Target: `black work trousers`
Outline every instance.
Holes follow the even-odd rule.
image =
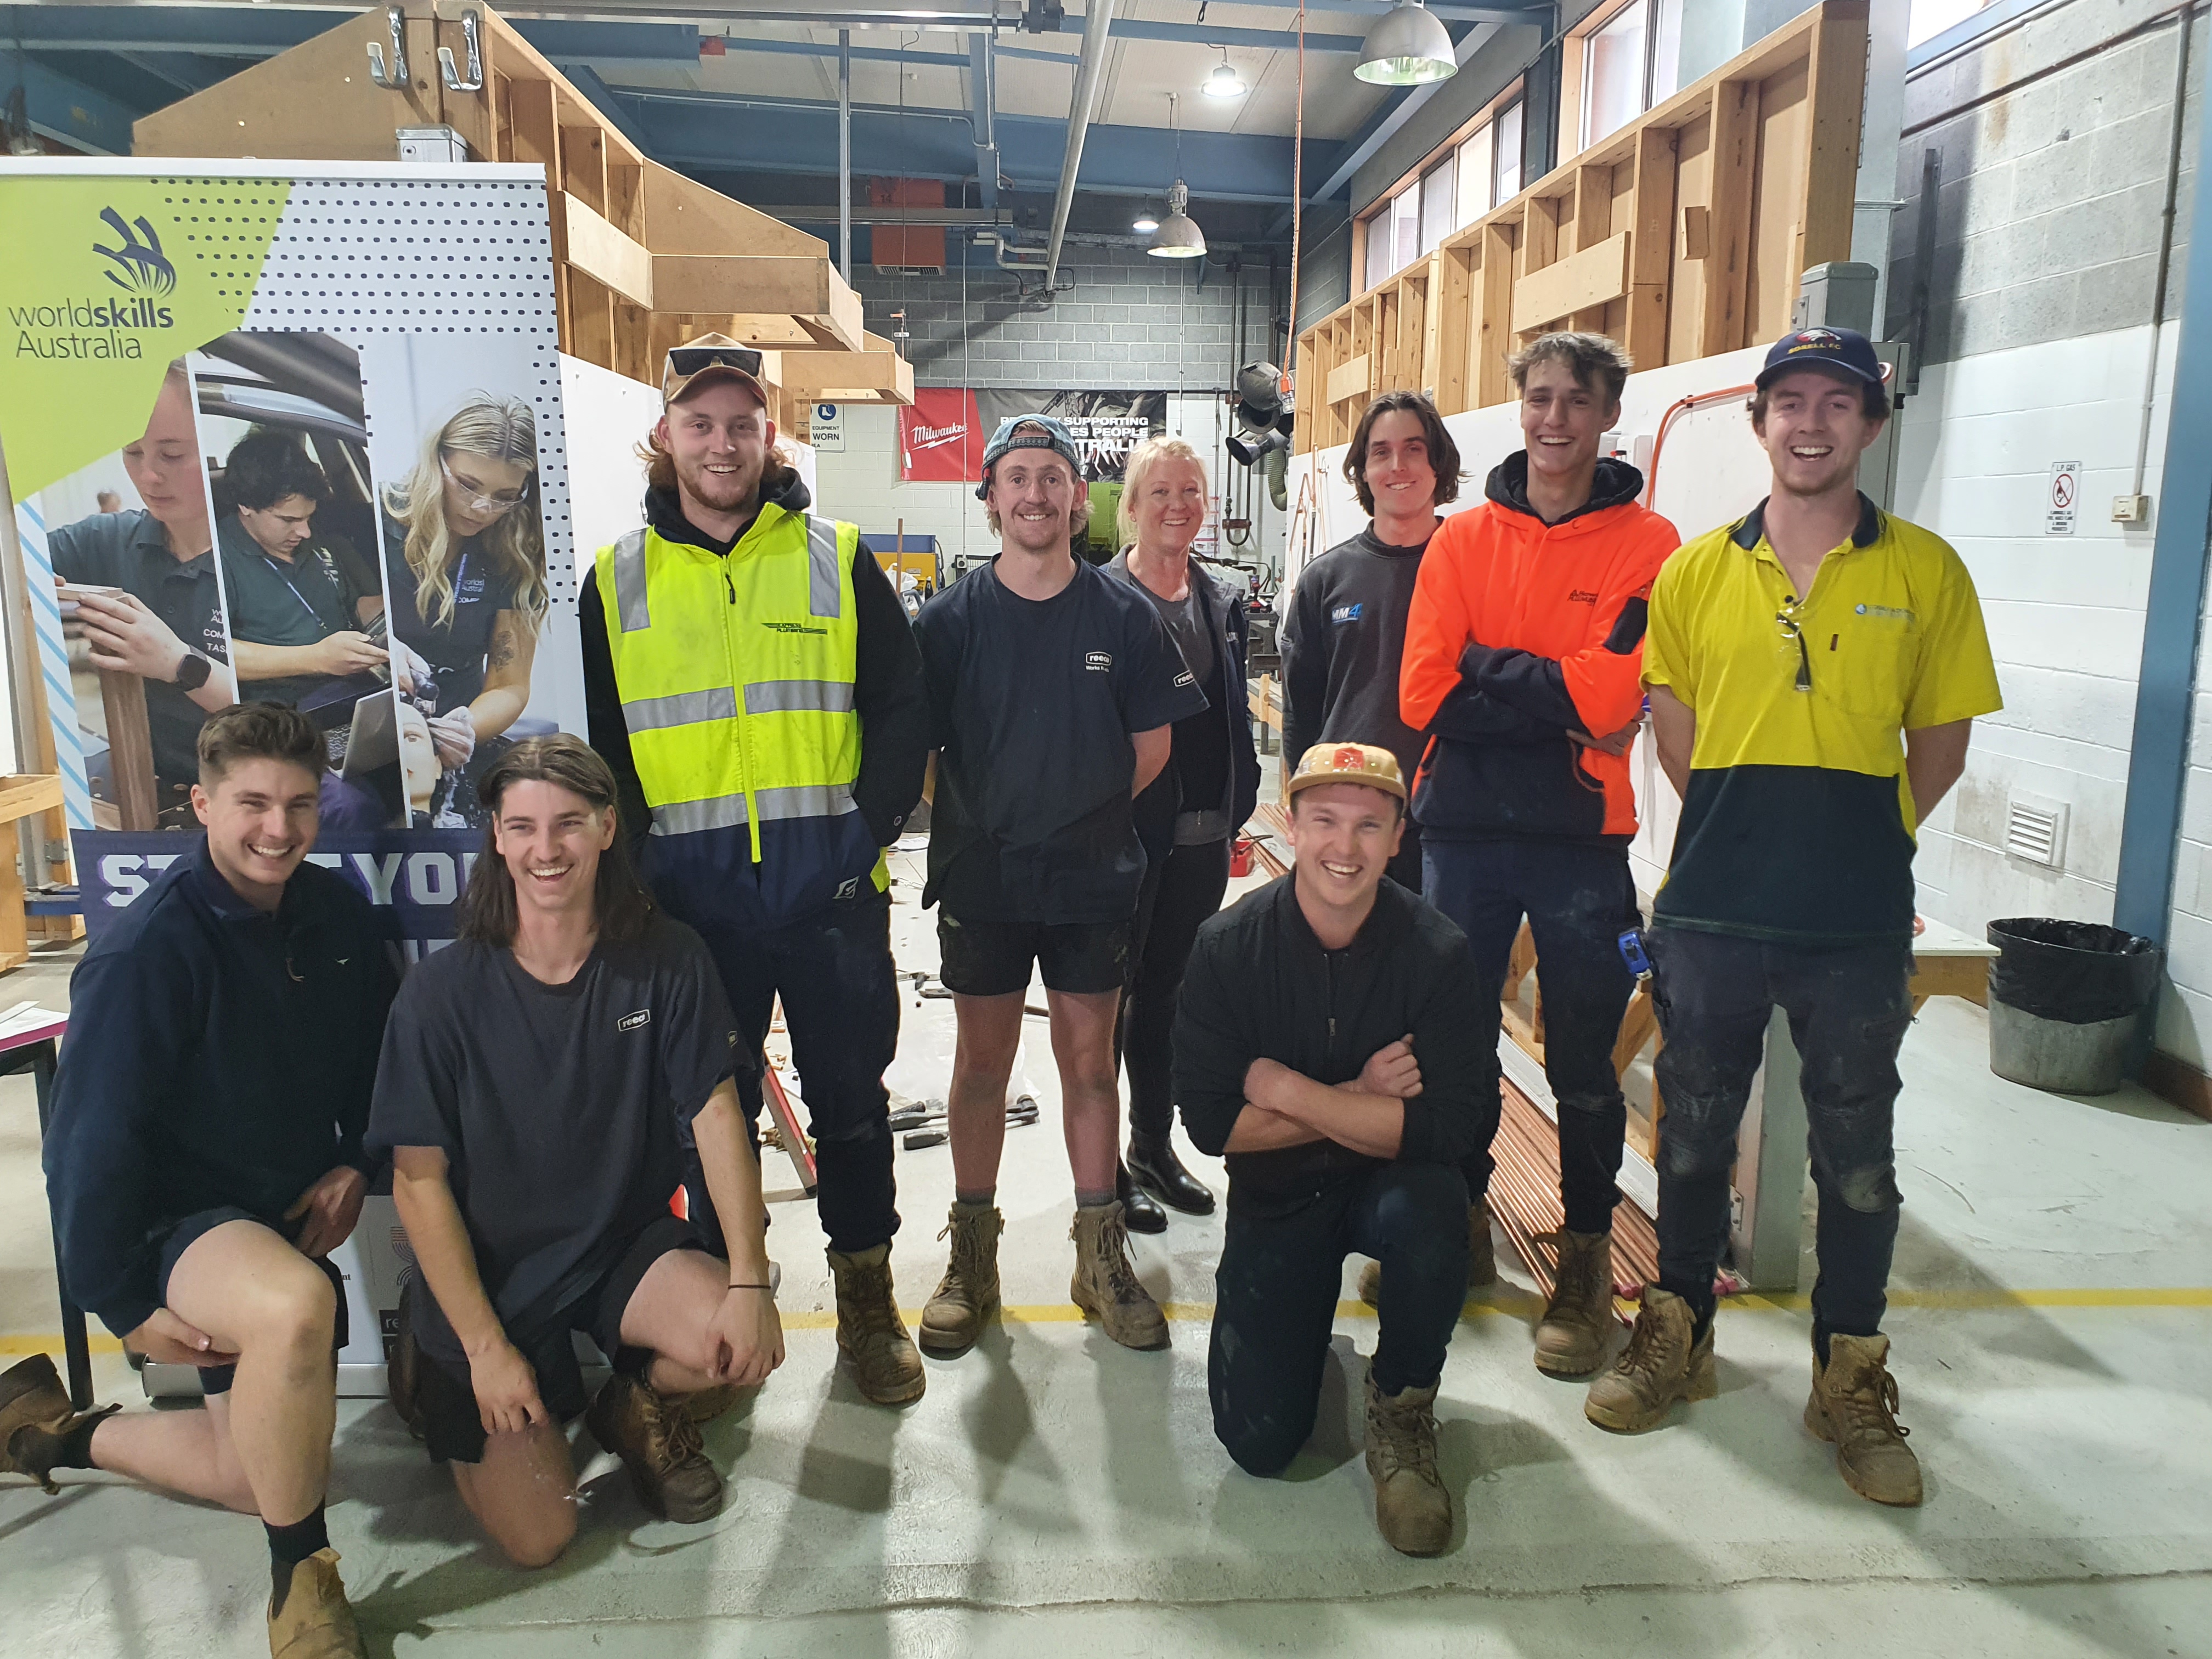
[[[1130,1128],[1133,1137],[1164,1141],[1173,1127],[1172,1034],[1176,1003],[1198,927],[1218,910],[1229,877],[1232,837],[1213,842],[1173,847],[1162,857],[1149,859],[1135,913],[1129,957],[1130,976],[1117,1018],[1117,1047],[1128,1079]]]
[[[896,1052],[900,1007],[889,942],[889,896],[872,893],[830,905],[817,919],[762,933],[703,932],[743,1037],[759,1055],[779,995],[817,1157],[818,1214],[831,1249],[852,1255],[888,1242],[898,1229],[887,1094],[882,1079]],[[686,1184],[691,1218],[716,1254],[725,1249],[695,1151],[690,1157]],[[757,1145],[763,1088],[759,1077],[739,1073],[738,1091]]]
[[[1624,1144],[1626,1110],[1612,1058],[1634,980],[1619,950],[1619,936],[1641,922],[1626,851],[1617,847],[1548,842],[1455,842],[1431,838],[1425,843],[1425,896],[1467,933],[1485,1007],[1497,1003],[1523,916],[1531,928],[1542,996],[1546,1073],[1557,1105],[1565,1225],[1584,1234],[1609,1232]],[[1492,1049],[1482,1097],[1490,1126],[1464,1167],[1471,1194],[1484,1195],[1494,1165],[1490,1150],[1498,1116],[1498,1067]]]
[[[1239,1206],[1233,1182],[1218,1275],[1209,1358],[1209,1390],[1216,1436],[1241,1468],[1257,1475],[1273,1475],[1285,1468],[1312,1433],[1346,1255],[1364,1254],[1380,1262],[1379,1332],[1372,1367],[1378,1389],[1387,1394],[1436,1385],[1467,1293],[1467,1190],[1459,1170],[1443,1164],[1395,1161],[1345,1181],[1287,1215],[1255,1214]]]
[[[1825,1362],[1830,1334],[1870,1337],[1880,1332],[1901,1204],[1894,1177],[1893,1112],[1902,1086],[1895,1060],[1911,1019],[1910,945],[1877,944],[1830,949],[1803,948],[1679,928],[1655,927],[1646,937],[1663,1041],[1654,1070],[1665,1110],[1658,1132],[1660,1285],[1688,1302],[1702,1330],[1715,1310],[1714,1272],[1729,1242],[1737,1135],[1764,1050],[1771,1008],[1784,1010],[1798,1053],[1813,1174],[1818,1194],[1818,1279],[1812,1293],[1814,1347]]]

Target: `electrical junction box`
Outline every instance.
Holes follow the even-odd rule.
[[[2114,523],[2140,525],[2148,522],[2151,499],[2147,494],[2119,495],[2113,499],[2111,518]]]
[[[1848,328],[1872,337],[1875,331],[1874,306],[1879,274],[1873,264],[1838,260],[1815,265],[1804,271],[1792,315],[1792,329],[1801,330],[1816,327]]]
[[[399,161],[409,163],[465,163],[470,160],[467,142],[455,128],[445,125],[396,129]]]

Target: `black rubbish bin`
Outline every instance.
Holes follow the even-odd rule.
[[[2039,1089],[2069,1094],[2105,1094],[2117,1090],[2122,1081],[2137,1020],[2154,991],[2163,953],[2153,941],[2106,925],[2043,918],[2011,918],[1989,922],[1986,937],[2000,951],[1990,977],[1990,1069],[2001,1077]]]

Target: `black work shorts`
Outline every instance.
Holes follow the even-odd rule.
[[[689,1223],[672,1215],[657,1218],[639,1233],[613,1266],[550,1319],[527,1330],[509,1328],[506,1335],[533,1368],[541,1400],[556,1421],[565,1425],[584,1412],[589,1402],[571,1334],[586,1333],[611,1362],[619,1348],[623,1315],[647,1273],[660,1257],[676,1249],[705,1249]],[[449,1362],[424,1351],[416,1370],[415,1405],[424,1440],[433,1462],[480,1462],[487,1439],[466,1358]],[[410,1285],[409,1301],[419,1310],[424,1287]]]
[[[940,981],[956,994],[982,997],[1018,994],[1028,988],[1034,963],[1049,990],[1082,995],[1120,990],[1126,982],[1132,922],[1057,925],[991,920],[962,921],[939,905]]]
[[[247,1221],[270,1229],[291,1245],[304,1229],[306,1216],[293,1221],[267,1218],[239,1206],[222,1206],[193,1214],[177,1223],[160,1244],[156,1289],[163,1307],[167,1307],[169,1279],[175,1267],[189,1247],[214,1229],[232,1221]],[[349,1314],[341,1271],[325,1259],[307,1257],[330,1279],[334,1294],[333,1355],[343,1350],[349,1340]],[[234,1381],[234,1365],[198,1368],[202,1391],[205,1396],[228,1393]]]

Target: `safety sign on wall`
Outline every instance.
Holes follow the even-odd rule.
[[[2076,508],[2081,484],[2081,465],[2079,461],[2053,463],[2050,469],[2045,506],[2045,535],[2070,536],[2075,533]]]
[[[845,450],[845,431],[839,404],[818,402],[811,409],[807,440],[817,453],[843,453]]]

